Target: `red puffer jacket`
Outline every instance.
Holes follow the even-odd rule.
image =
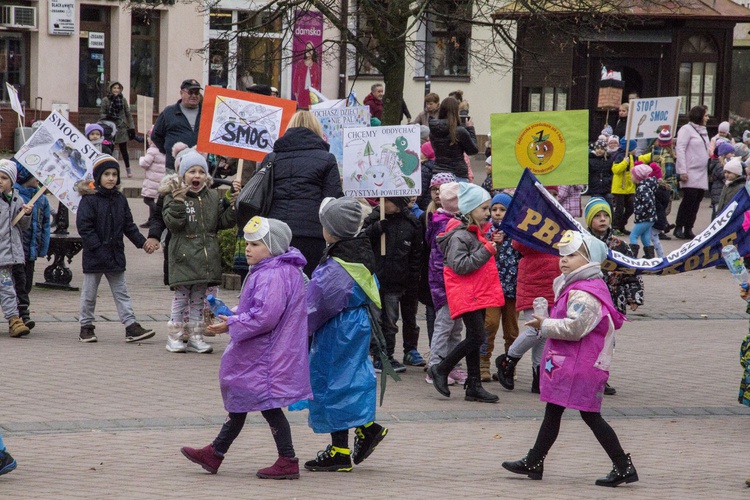
[[[551,254],[540,252],[513,240],[513,247],[523,256],[519,261],[518,268],[516,306],[517,312],[533,308],[533,302],[536,297],[545,297],[551,306],[554,302],[554,295],[552,284],[555,278],[561,274],[559,267],[559,257]]]
[[[501,285],[493,256],[496,252],[495,245],[485,239],[480,228],[474,225],[468,226],[457,219],[448,222],[445,232],[438,236],[437,241],[444,255],[444,267],[443,272],[448,303],[452,320],[466,313],[492,307],[500,307],[505,303]]]

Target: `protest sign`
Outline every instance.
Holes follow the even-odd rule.
[[[721,250],[725,245],[736,244],[741,255],[750,255],[750,195],[746,189],[742,189],[710,224],[692,240],[684,243],[681,247],[662,258],[644,259],[635,259],[609,249],[607,259],[602,265],[602,269],[633,274],[665,275],[676,274],[714,266],[722,262]],[[557,255],[558,251],[552,246],[559,241],[565,229],[588,232],[585,227],[570,215],[546,190],[539,181],[530,171],[526,169],[519,183],[500,228],[515,240],[539,251]]]
[[[139,132],[145,135],[148,133],[153,124],[154,98],[152,97],[141,95],[137,95],[137,99],[136,101],[137,105],[138,123],[137,122]]]
[[[359,197],[391,197],[418,196],[421,192],[420,144],[419,125],[405,125],[407,126],[355,127],[345,128],[343,132],[343,162],[344,191],[346,196]]]
[[[220,87],[206,86],[205,91],[197,147],[199,151],[235,158],[260,161],[269,153],[273,151],[274,144],[285,131],[289,121],[296,110],[296,102],[288,100],[252,93],[226,89]]]
[[[81,197],[75,189],[75,184],[82,180],[92,179],[92,167],[95,160],[101,153],[86,139],[85,135],[69,122],[57,111],[53,111],[43,123],[17,152],[15,158],[28,170],[74,214],[77,210]]]
[[[588,110],[566,111],[495,114],[490,115],[491,125],[492,151],[493,163],[492,167],[493,187],[498,188],[514,187],[527,167],[547,185],[571,185],[588,183]]]
[[[312,114],[317,117],[321,124],[323,132],[323,137],[330,146],[330,152],[336,157],[339,168],[339,174],[343,176],[343,132],[346,127],[364,127],[369,126],[370,120],[370,113],[368,105],[359,107],[340,107],[329,109],[321,109],[315,108],[311,110]]]
[[[678,118],[681,97],[661,97],[660,98],[638,99],[630,100],[626,135],[628,139],[644,140],[657,138],[662,129],[669,129],[674,137]]]
[[[25,117],[25,113],[22,105],[19,99],[18,92],[10,83],[6,82],[6,87],[11,107],[20,117]]]

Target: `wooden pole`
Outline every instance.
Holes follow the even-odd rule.
[[[27,202],[33,205],[45,192],[47,187],[42,186],[34,196]],[[14,226],[26,215],[23,210],[18,213],[12,222],[12,226]]]
[[[631,100],[629,104],[626,133],[626,140],[625,161],[629,163],[629,150],[631,133],[632,121],[632,117],[633,101]],[[629,170],[626,165],[626,170],[623,174],[622,183],[621,187],[625,190],[626,182],[626,178]]]
[[[239,160],[238,158],[238,164],[237,169],[236,178],[240,180],[240,183],[242,183],[242,176],[244,164],[244,159],[240,158]]]
[[[385,197],[380,197],[380,219],[382,222],[385,218],[385,207],[384,205],[385,201]],[[386,237],[384,231],[381,235],[381,255],[384,256],[386,255]]]

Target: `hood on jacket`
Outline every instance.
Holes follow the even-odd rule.
[[[158,193],[162,195],[170,194],[174,188],[179,184],[180,178],[177,173],[171,173],[164,176],[160,182],[158,189]]]
[[[444,232],[437,236],[436,240],[444,254],[449,243],[451,238],[457,233],[456,229],[466,228],[468,225],[464,222],[456,218],[454,218],[448,222]]]
[[[330,147],[327,142],[311,130],[304,127],[293,127],[286,130],[283,136],[278,139],[274,145],[274,153],[313,149],[320,149],[328,152]]]
[[[84,179],[80,181],[75,184],[74,189],[82,196],[96,194],[97,190],[93,183],[93,180]]]
[[[262,260],[251,268],[251,272],[252,272],[263,267],[272,266],[276,266],[280,264],[290,264],[296,267],[301,268],[307,264],[306,260],[299,250],[294,247],[289,247],[289,249],[283,254],[276,256],[272,256]]]

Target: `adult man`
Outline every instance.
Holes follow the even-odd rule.
[[[428,93],[424,98],[424,110],[417,115],[417,117],[409,123],[429,126],[429,119],[438,119],[438,113],[440,102],[439,94],[434,93]]]
[[[188,79],[183,81],[180,87],[180,100],[175,104],[167,106],[158,117],[154,126],[152,134],[152,141],[166,157],[166,169],[170,172],[174,172],[174,158],[172,154],[172,148],[175,143],[182,142],[191,147],[197,144],[202,104],[201,87],[196,79]]]
[[[377,118],[382,121],[383,107],[384,85],[381,83],[376,83],[371,86],[371,93],[366,96],[364,100],[365,105],[369,106],[371,117]]]

